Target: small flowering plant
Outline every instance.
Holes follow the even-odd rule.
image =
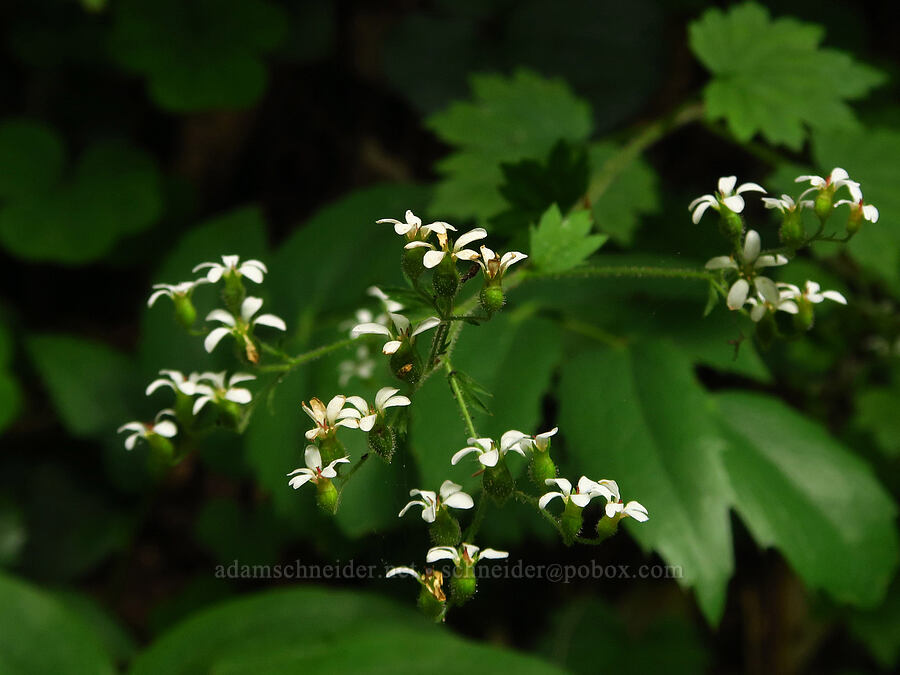
[[[271,339],[289,328],[278,315],[262,313],[263,299],[246,293],[245,281],[262,289],[268,269],[264,263],[230,254],[193,268],[205,275],[194,281],[154,287],[150,305],[164,295],[173,299],[178,320],[198,336],[209,354],[228,336],[235,342],[235,368],[210,372],[163,371],[146,389],[147,396],[165,393],[175,401],[151,423],[132,422],[123,426],[128,450],[143,438],[155,454],[174,463],[184,455],[173,442],[177,433],[189,449],[191,438],[221,426],[241,433],[267,390],[272,391],[286,374],[329,352],[352,347],[356,355],[337,364],[342,391],[296,403],[313,424],[305,432],[304,465],[287,473],[288,488],[312,484],[316,505],[329,516],[337,513],[352,477],[374,456],[389,466],[410,456],[407,431],[423,381],[443,376],[462,421],[459,437],[441,439],[447,449],[442,461],[446,471],[466,471],[444,479],[437,490],[414,488],[397,516],[418,512],[431,545],[423,554],[425,566],[398,566],[387,571],[387,577],[413,577],[420,586],[418,605],[432,620],[443,621],[451,610],[474,599],[478,582],[474,569],[480,561],[507,559],[509,552],[481,547],[480,529],[489,509],[503,509],[510,500],[526,505],[558,534],[564,545],[599,546],[616,533],[625,518],[637,526],[650,520],[653,494],[625,502],[613,477],[595,480],[583,475],[574,483],[558,474],[556,444],[565,441],[565,431],[556,426],[544,431],[511,429],[495,437],[478,434],[471,410],[485,407],[481,397],[489,394],[472,377],[453,366],[453,349],[464,326],[480,326],[506,307],[506,293],[524,280],[573,268],[573,275],[586,269],[566,260],[570,248],[554,240],[568,235],[564,227],[541,235],[551,240],[551,253],[496,252],[488,245],[489,231],[479,226],[457,236],[458,228],[441,220],[426,224],[410,210],[401,219],[383,218],[404,241],[397,247],[406,288],[384,290],[373,286],[368,291],[379,307],[359,309],[352,321],[340,325],[342,340],[292,357]],[[761,196],[761,206],[781,218],[777,247],[764,248],[761,227],[748,228],[743,219],[753,213],[749,197],[767,191],[755,182],[739,183],[735,176],[720,177],[716,191],[696,198],[688,206],[695,225],[709,212],[717,213],[725,250],[690,275],[709,282],[710,308],[722,299],[729,310],[746,315],[755,326],[757,341],[765,347],[777,339],[797,337],[813,325],[814,307],[827,300],[846,305],[848,298],[809,279],[801,288],[778,277],[802,249],[816,242],[846,241],[858,233],[862,221],[877,222],[877,209],[863,201],[862,187],[837,167],[828,177],[800,176],[797,181],[810,184],[800,195]],[[218,287],[223,305],[206,314],[207,330],[197,332],[191,296],[197,287]],[[850,207],[844,236],[824,233],[835,210]],[[356,380],[371,388],[362,393],[345,390]],[[452,569],[435,569],[435,563],[451,561]],[[818,220],[818,228],[808,229],[807,216]]]

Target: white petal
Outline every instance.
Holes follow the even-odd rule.
[[[166,386],[175,390],[177,386],[169,379],[161,378],[155,380],[149,384],[145,390],[145,395],[149,396],[158,389],[163,386]]]
[[[309,469],[314,470],[321,468],[322,464],[321,454],[317,446],[313,445],[310,445],[306,447],[304,455],[305,463]]]
[[[708,208],[714,205],[708,201],[704,201],[699,204],[693,211],[692,216],[692,221],[694,224],[698,224],[703,215]]]
[[[754,264],[754,268],[758,269],[767,267],[780,266],[788,263],[789,261],[787,257],[781,254],[772,255],[768,254],[759,257]]]
[[[558,487],[563,494],[567,495],[571,493],[572,487],[571,482],[564,478],[552,478],[545,480],[545,484]]]
[[[451,461],[451,465],[455,465],[465,456],[474,452],[480,452],[478,448],[472,447],[467,447],[458,451],[452,456]]]
[[[423,258],[423,263],[424,267],[430,269],[436,267],[443,259],[445,255],[444,251],[431,250],[426,252]]]
[[[748,230],[746,234],[743,249],[743,263],[750,263],[756,260],[760,253],[761,249],[761,240],[759,234],[754,230]]]
[[[204,347],[207,352],[210,353],[214,350],[218,343],[227,335],[231,333],[231,328],[220,327],[211,331],[204,340]]]
[[[509,430],[502,435],[500,441],[500,450],[508,450],[514,445],[519,443],[523,439],[527,438],[527,435],[517,430]]]
[[[420,579],[420,574],[415,570],[409,567],[395,567],[390,570],[386,573],[385,578],[390,578],[401,575],[406,575],[414,577],[417,579]]]
[[[768,192],[763,188],[763,187],[756,183],[751,182],[747,182],[738,187],[735,194],[741,194],[745,192],[752,191],[764,193]]]
[[[120,426],[117,431],[117,434],[127,430],[130,431],[135,431],[139,433],[143,433],[147,430],[143,423],[134,421],[135,422],[129,422]]]
[[[196,416],[203,408],[208,403],[213,400],[213,397],[209,395],[205,395],[197,398],[194,403],[192,410],[192,414]]]
[[[346,396],[338,394],[332,398],[327,405],[325,414],[327,422],[332,423],[338,419],[338,415],[343,409],[346,402]]]
[[[623,512],[634,519],[639,522],[646,522],[649,518],[647,509],[637,501],[631,501],[624,507]]]
[[[439,493],[442,500],[446,500],[449,496],[462,491],[462,486],[450,480],[445,480],[441,485],[439,489]]]
[[[745,204],[744,199],[738,195],[734,195],[727,197],[722,200],[725,206],[735,213],[740,213],[744,210]]]
[[[356,338],[363,334],[379,334],[389,336],[391,336],[391,332],[387,327],[377,323],[364,323],[356,326],[351,330],[351,337]]]
[[[710,270],[725,269],[737,269],[738,265],[730,256],[718,256],[707,261],[705,268]]]
[[[305,473],[296,476],[292,478],[289,482],[289,486],[296,489],[310,481],[313,477],[313,475],[309,473]]]
[[[759,322],[765,315],[767,311],[766,305],[762,303],[758,303],[753,306],[750,313],[751,320],[755,322]]]
[[[369,406],[367,402],[362,397],[358,396],[350,396],[346,398],[346,402],[355,407],[359,411],[364,414],[369,414]]]
[[[443,500],[444,506],[457,509],[471,509],[474,505],[474,501],[472,497],[466,493],[459,491],[461,492],[456,492],[450,495]]]
[[[478,458],[479,462],[483,465],[490,468],[496,466],[500,458],[500,453],[498,449],[493,449],[479,455]]]
[[[126,438],[124,444],[126,449],[130,451],[136,446],[137,440],[141,437],[141,433],[133,433]]]
[[[419,500],[412,500],[405,505],[398,514],[398,517],[403,517],[407,513],[409,509],[415,506],[420,506],[423,508],[427,508],[427,503],[423,501]]]
[[[407,406],[411,405],[411,401],[408,397],[401,395],[393,396],[386,401],[381,407],[382,410],[392,407],[398,407]]]
[[[590,501],[592,497],[592,493],[581,494],[583,493],[577,493],[570,496],[570,501],[579,507],[584,508]]]
[[[148,300],[148,307],[152,307],[155,303],[158,298],[164,295],[171,295],[171,292],[167,290],[158,290],[151,294]]]
[[[381,409],[384,407],[384,403],[400,390],[392,387],[383,387],[376,393],[374,401],[376,409]]]
[[[479,555],[479,559],[485,558],[486,559],[504,559],[508,557],[508,552],[503,551],[495,550],[491,548],[486,548],[481,551]]]
[[[233,374],[228,381],[229,388],[239,383],[248,381],[252,381],[256,379],[256,376],[251,374],[238,372]]]
[[[221,309],[214,309],[206,317],[206,321],[217,321],[229,326],[234,326],[236,322],[233,316],[225,310]]]
[[[550,492],[543,495],[539,500],[538,504],[540,509],[545,509],[549,502],[558,497],[565,499],[564,495],[558,492]]]
[[[431,329],[439,325],[442,321],[437,317],[429,317],[424,320],[417,325],[410,335],[412,337],[417,335],[423,332]]]
[[[257,313],[263,304],[263,300],[260,298],[249,296],[242,302],[240,310],[242,319],[246,322],[250,321],[251,317]]]
[[[283,319],[273,314],[262,314],[252,321],[254,325],[262,325],[267,326],[281,330],[286,332],[286,325]]]
[[[766,277],[759,276],[755,278],[754,285],[756,289],[765,301],[773,305],[777,305],[779,303],[780,297],[779,291],[772,280]]]
[[[377,420],[377,415],[373,414],[372,415],[368,415],[360,419],[358,423],[359,429],[367,433],[372,430]]]
[[[382,349],[382,352],[387,355],[393,354],[402,346],[402,341],[396,340],[386,342]]]
[[[480,239],[486,238],[487,234],[486,230],[482,228],[476,228],[460,236],[454,243],[454,250],[458,251],[464,248],[467,244]]]
[[[459,559],[459,555],[455,548],[445,546],[440,546],[429,549],[426,555],[426,562],[431,563],[440,560],[452,560],[456,563]]]
[[[730,195],[735,187],[737,179],[735,175],[719,177],[717,187],[719,192],[723,195]]]
[[[165,420],[154,425],[153,429],[153,433],[166,438],[173,438],[177,433],[177,427],[172,421]]]
[[[845,305],[848,304],[846,298],[840,293],[836,291],[824,291],[821,295],[825,298]]]
[[[225,392],[225,399],[241,404],[246,404],[252,402],[252,394],[248,389],[242,388],[232,388]]]
[[[732,310],[740,309],[745,304],[749,290],[749,283],[744,279],[738,279],[730,288],[727,298],[727,306]]]
[[[255,266],[244,263],[239,270],[242,276],[258,284],[263,283],[264,275],[262,270]]]
[[[410,321],[404,316],[400,314],[394,313],[390,313],[390,317],[391,321],[399,334],[407,332],[410,326]]]

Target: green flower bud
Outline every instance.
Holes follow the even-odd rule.
[[[847,221],[846,228],[848,235],[853,236],[861,229],[863,218],[863,209],[859,207],[855,207],[851,206],[850,213]]]
[[[240,316],[240,311],[241,305],[246,296],[246,291],[242,281],[240,275],[233,271],[228,271],[223,275],[224,284],[222,292],[222,299],[227,309],[235,316]]]
[[[501,286],[496,284],[485,285],[480,292],[479,299],[481,305],[485,312],[489,315],[501,310],[505,303],[505,298],[503,290]]]
[[[565,509],[560,519],[560,526],[564,540],[567,545],[571,545],[582,528],[583,511],[582,507],[577,506],[573,501],[569,500],[566,504]]]
[[[401,258],[401,267],[403,272],[414,284],[425,270],[423,263],[424,256],[428,249],[425,247],[416,247],[409,249],[404,249]]]
[[[474,567],[471,565],[465,565],[456,569],[451,580],[451,601],[458,606],[463,604],[469,600],[475,594],[477,585],[477,580],[474,573]]]
[[[799,331],[807,331],[814,325],[814,309],[812,303],[804,297],[799,297],[796,301],[799,311],[793,317],[793,321],[795,328]]]
[[[820,190],[814,202],[814,210],[820,221],[824,223],[828,219],[832,212],[833,208],[833,200],[834,192],[831,187]]]
[[[788,247],[795,248],[801,245],[805,238],[805,232],[803,227],[799,210],[788,210],[786,214],[779,231],[779,236],[782,243]]]
[[[197,312],[190,298],[185,294],[176,294],[172,297],[174,305],[176,319],[186,329],[191,328],[196,320]]]
[[[336,513],[338,504],[338,493],[336,488],[331,480],[326,478],[320,477],[316,483],[316,502],[319,508],[327,514],[332,515]]]
[[[500,506],[511,496],[515,486],[511,473],[502,457],[494,467],[489,467],[485,469],[482,477],[483,487],[486,493],[490,494]]]
[[[409,341],[404,340],[399,349],[390,357],[390,367],[395,376],[399,379],[410,384],[415,384],[421,376],[421,360],[418,354]]]
[[[433,287],[437,295],[444,298],[452,298],[456,295],[459,285],[459,276],[455,261],[448,252],[434,269],[432,280]]]
[[[557,478],[557,469],[550,455],[549,450],[541,451],[536,448],[532,452],[529,464],[529,475],[536,486],[542,490],[546,487],[546,480]]]
[[[371,430],[367,436],[367,441],[369,449],[383,459],[386,463],[390,463],[396,448],[396,437],[392,429],[383,425],[378,425]]]
[[[434,546],[457,546],[461,538],[461,528],[456,518],[452,516],[446,508],[438,508],[435,521],[429,527],[429,534]]]

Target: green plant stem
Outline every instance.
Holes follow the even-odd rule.
[[[463,542],[471,543],[476,535],[484,519],[490,499],[482,490],[473,519],[463,536]]]
[[[350,471],[346,475],[339,478],[340,482],[340,493],[342,493],[344,488],[351,478],[363,465],[368,459],[371,453],[365,453],[352,467]]]
[[[446,372],[451,391],[456,401],[461,413],[470,437],[475,438],[479,437],[475,429],[472,418],[459,385],[457,381],[449,359],[443,360],[443,367]]]
[[[344,348],[352,344],[356,341],[354,338],[348,338],[315,349],[293,357],[285,355],[287,362],[282,364],[259,367],[259,372],[289,372],[300,366],[317,359],[330,353]]]
[[[547,520],[561,536],[565,537],[558,520],[545,510],[540,508],[538,498],[532,496],[520,490],[516,490],[513,494],[518,501],[529,504],[535,507],[545,520]]]
[[[592,205],[605,193],[618,175],[638,158],[645,150],[676,129],[703,118],[704,108],[702,103],[691,102],[682,106],[671,113],[649,123],[633,136],[615,155],[605,162],[602,168],[591,177],[587,191],[582,199],[574,205],[572,209]]]
[[[547,273],[543,272],[523,272],[519,274],[527,279],[551,279],[588,278],[664,278],[709,281],[715,278],[708,271],[688,268],[676,268],[641,266],[612,266],[584,266],[560,272]]]

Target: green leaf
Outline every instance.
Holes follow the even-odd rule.
[[[850,615],[848,623],[851,631],[859,641],[865,644],[869,651],[881,667],[886,670],[895,669],[900,659],[900,582],[894,581],[884,602],[880,607],[870,611],[858,611]]]
[[[886,457],[897,457],[900,453],[900,417],[896,414],[900,407],[900,392],[887,388],[870,388],[857,391],[855,402],[856,414],[854,421],[855,425],[870,432],[874,438],[877,446]]]
[[[608,239],[607,235],[591,235],[592,221],[590,212],[586,210],[576,211],[564,219],[558,206],[554,204],[542,216],[537,226],[531,228],[531,238],[530,261],[534,268],[545,273],[557,273],[569,270],[584,262],[588,257],[599,249]]]
[[[730,491],[720,456],[725,444],[707,402],[705,393],[692,374],[690,363],[678,349],[663,343],[649,343],[628,349],[586,353],[572,359],[564,366],[560,392],[560,441],[565,444],[570,479],[582,473],[593,479],[616,478],[626,500],[636,499],[649,509],[650,519],[647,523],[628,523],[628,530],[645,549],[658,551],[669,564],[682,566],[682,584],[696,589],[699,604],[709,622],[716,623],[724,610],[726,586],[733,569],[729,516]]]
[[[827,173],[833,165],[845,168],[853,179],[860,182],[866,203],[876,204],[880,215],[878,223],[864,222],[862,230],[848,243],[847,248],[853,257],[867,268],[890,281],[895,289],[900,289],[900,194],[897,189],[900,179],[900,130],[877,128],[852,133],[836,134],[816,133],[813,138],[813,153],[817,164]],[[840,234],[843,230],[849,208],[845,206],[835,212],[829,225]],[[827,252],[834,252],[833,245]]]
[[[445,110],[430,117],[427,123],[440,139],[457,148],[453,154],[438,163],[437,169],[445,177],[438,185],[430,210],[444,217],[462,219],[477,218],[484,221],[504,208],[504,201],[498,189],[502,181],[501,164],[545,157],[558,140],[576,144],[587,139],[592,129],[590,107],[574,96],[562,81],[545,79],[522,69],[509,78],[495,75],[478,75],[472,77],[473,102],[455,102]]]
[[[27,537],[27,533],[24,515],[20,506],[0,492],[0,567],[11,567],[19,562]]]
[[[0,572],[0,672],[22,675],[53,673],[96,675],[114,672],[113,664],[100,639],[87,622],[71,612],[51,596],[21,581]]]
[[[894,523],[897,507],[864,461],[847,451],[823,429],[775,399],[755,394],[734,392],[715,397],[730,441],[723,458],[734,489],[736,509],[759,544],[778,548],[809,587],[822,589],[839,602],[861,606],[873,606],[882,599],[898,564],[898,536]]]
[[[271,564],[278,559],[278,548],[284,536],[277,520],[269,509],[258,507],[251,511],[243,509],[233,500],[219,498],[209,500],[203,505],[195,523],[196,538],[208,549],[215,554],[216,561],[227,563],[237,559],[243,564]]]
[[[101,257],[121,238],[143,231],[157,220],[162,210],[158,170],[153,160],[145,153],[124,143],[102,142],[89,147],[69,175],[63,175],[64,152],[62,142],[52,130],[34,122],[13,121],[0,124],[0,162],[5,159],[13,177],[0,178],[0,242],[15,255],[33,260],[58,262],[68,264],[83,264]]]
[[[147,77],[150,96],[162,108],[176,112],[247,107],[256,102],[264,92],[268,77],[261,57],[278,46],[285,34],[287,20],[282,8],[265,0],[124,0],[116,3],[111,45],[113,56],[121,65]]]
[[[76,615],[92,628],[95,635],[100,639],[109,655],[118,663],[125,663],[133,657],[137,650],[137,646],[135,640],[117,620],[114,616],[89,595],[75,591],[56,591],[54,596],[67,610]]]
[[[0,370],[0,433],[2,433],[17,416],[21,407],[21,390],[17,381],[10,374]]]
[[[72,336],[47,334],[28,338],[24,344],[65,427],[72,435],[85,437],[114,435],[118,426],[130,420],[134,409],[129,403],[140,399],[141,387],[132,361],[126,356],[99,342]]]
[[[657,175],[652,168],[644,159],[639,157],[618,172],[610,179],[606,178],[605,170],[607,163],[614,160],[620,151],[620,147],[610,142],[592,144],[590,151],[590,162],[594,179],[603,181],[604,187],[600,197],[596,199],[591,208],[594,221],[598,230],[609,235],[616,242],[623,245],[630,245],[643,216],[659,212],[660,206],[658,193],[659,189]]]
[[[827,131],[844,131],[858,128],[856,117],[846,101],[862,98],[885,77],[873,68],[856,62],[848,55],[833,49],[820,47],[824,31],[820,26],[786,18],[772,20],[765,8],[752,1],[733,6],[727,13],[715,8],[708,10],[689,26],[690,44],[696,56],[714,75],[704,91],[708,117],[713,120],[724,119],[737,139],[744,142],[759,134],[772,144],[783,144],[799,151],[806,137],[806,127]]]

